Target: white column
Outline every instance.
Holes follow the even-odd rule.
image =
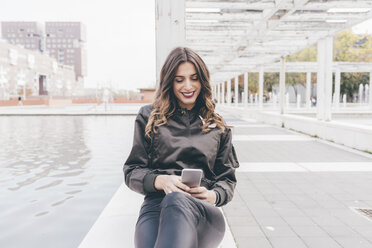
[[[221,99],[223,105],[224,103],[225,105],[225,81],[223,81],[222,84],[222,101]]]
[[[263,106],[263,92],[264,76],[264,70],[263,66],[260,67],[259,76],[259,108],[262,108]]]
[[[340,98],[340,84],[341,72],[339,68],[337,68],[335,74],[335,85],[334,100],[333,98],[334,102],[333,103],[336,110],[340,109],[339,108]]]
[[[370,72],[369,79],[370,79],[369,82],[369,106],[371,110],[372,108],[372,72]]]
[[[221,102],[221,83],[218,83],[217,86],[217,100],[220,105]]]
[[[280,114],[284,114],[285,98],[285,58],[283,57],[281,57],[281,62],[280,79],[280,110]]]
[[[155,19],[156,47],[156,73],[157,87],[159,83],[159,77],[161,68],[164,62],[170,51],[174,48],[178,46],[184,46],[185,42],[185,0],[155,0]]]
[[[347,99],[346,94],[343,94],[343,107],[346,108],[346,103]]]
[[[231,105],[231,80],[230,78],[227,82],[227,101],[228,105]]]
[[[234,83],[234,93],[235,97],[234,95],[235,101],[234,100],[235,106],[238,106],[239,93],[239,89],[238,84],[239,76],[235,76]]]
[[[358,100],[360,105],[362,105],[363,101],[363,96],[364,88],[363,84],[359,84],[359,91]]]
[[[332,92],[332,63],[333,37],[326,37],[326,38],[319,40],[317,46],[318,67],[317,82],[317,119],[320,120],[331,121],[331,114]]]
[[[248,103],[248,72],[245,72],[244,75],[244,99],[243,101],[245,105]]]
[[[307,72],[306,75],[306,108],[309,109],[311,108],[311,72]]]

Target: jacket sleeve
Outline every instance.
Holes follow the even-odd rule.
[[[126,161],[123,167],[124,177],[126,185],[132,190],[141,194],[145,194],[158,191],[154,186],[154,182],[157,175],[153,173],[151,168],[149,168],[149,161],[150,140],[145,137],[145,129],[148,119],[151,110],[145,109],[146,105],[140,109],[135,121],[133,144],[132,149],[129,156]]]
[[[235,187],[237,182],[235,174],[235,169],[239,167],[239,164],[234,147],[232,143],[232,136],[231,129],[227,129],[221,136],[221,140],[219,150],[215,161],[214,170],[216,177],[216,182],[212,187],[212,189],[217,191],[220,195],[220,199],[216,206],[222,206],[226,204],[232,200],[234,192]]]

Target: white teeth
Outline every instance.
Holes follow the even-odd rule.
[[[186,96],[190,96],[193,95],[193,92],[187,93],[184,92],[183,94]]]

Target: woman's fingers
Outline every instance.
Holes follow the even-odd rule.
[[[202,200],[207,199],[207,194],[203,193],[198,193],[200,194],[191,194],[191,196],[199,199],[204,199]]]
[[[188,193],[193,194],[199,194],[205,192],[207,189],[204,187],[193,187],[195,188],[190,188],[192,189],[188,190]]]
[[[191,188],[179,181],[177,181],[175,185],[179,188],[183,190],[184,191],[189,191],[190,189]]]

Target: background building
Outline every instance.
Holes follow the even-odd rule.
[[[82,90],[76,82],[76,77],[72,66],[58,64],[56,60],[38,51],[32,51],[19,46],[10,44],[4,41],[0,41],[0,100],[7,100],[20,96],[24,99],[35,97],[39,98],[44,96],[53,97],[70,97],[78,94]]]
[[[84,89],[84,79],[87,74],[86,39],[86,28],[81,22],[46,22],[45,25],[37,22],[2,22],[2,38],[8,42],[15,45],[19,45],[24,48],[44,53],[49,56],[56,59],[57,62],[62,65],[72,66],[75,72],[76,81],[74,79],[77,88]]]
[[[78,22],[45,22],[46,44],[46,50],[50,56],[54,58],[61,64],[73,66],[74,68],[77,79],[84,78],[87,74],[86,42],[86,28],[82,23]]]
[[[11,44],[20,45],[25,48],[30,50],[39,51],[43,52],[45,50],[44,41],[44,27],[42,23],[32,22],[2,22],[2,38],[6,40]]]

